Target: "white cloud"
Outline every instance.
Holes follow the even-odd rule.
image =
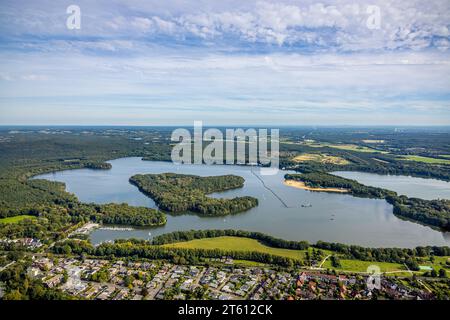
[[[32,74],[26,74],[22,76],[21,79],[28,81],[43,81],[48,79],[48,77],[44,75]]]
[[[179,41],[195,36],[200,40],[221,44],[224,40],[239,47],[241,42],[283,46],[308,46],[312,50],[316,45],[321,51],[326,50],[354,51],[407,49],[420,50],[435,45],[441,50],[448,48],[439,44],[449,39],[450,17],[450,4],[449,0],[420,1],[373,0],[360,2],[349,0],[324,1],[320,2],[310,0],[296,1],[289,0],[267,1],[187,1],[134,1],[124,2],[116,0],[95,2],[79,0],[82,13],[82,28],[77,35],[84,37],[126,37],[145,41],[161,35],[170,36]],[[8,2],[0,16],[5,35],[36,34],[51,36],[74,35],[65,27],[66,12],[55,7],[52,2],[45,0],[37,0],[31,4]],[[381,14],[381,28],[377,30],[369,30],[365,24],[369,16],[366,11],[368,5],[380,6]]]
[[[40,118],[62,117],[75,112],[81,117],[86,109],[116,119],[126,115],[139,117],[139,113],[169,118],[175,114],[186,119],[196,116],[225,119],[235,117],[244,122],[257,117],[262,124],[267,117],[294,122],[307,115],[311,119],[339,119],[343,122],[361,118],[361,114],[369,113],[373,119],[388,121],[400,114],[411,121],[425,115],[431,121],[450,121],[450,51],[450,3],[446,0],[401,2],[392,0],[372,0],[370,4],[379,5],[382,11],[380,30],[367,29],[365,5],[348,0],[298,1],[291,0],[265,1],[240,0],[218,1],[205,0],[189,1],[176,0],[168,1],[79,1],[82,13],[82,29],[76,32],[65,30],[65,10],[56,7],[53,1],[15,2],[11,0],[0,14],[2,42],[0,49],[0,108],[4,115],[15,114],[16,118],[34,106],[41,111]]]

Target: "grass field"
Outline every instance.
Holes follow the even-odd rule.
[[[414,156],[410,155],[412,156],[403,156],[402,158],[406,160],[434,164],[450,164],[450,160],[433,158],[429,157],[418,156]]]
[[[367,272],[367,268],[372,265],[376,265],[380,268],[381,272],[389,272],[402,270],[406,270],[405,266],[400,264],[395,263],[379,262],[375,262],[356,260],[340,260],[341,266],[340,268],[333,268],[331,265],[331,261],[327,260],[322,267],[327,268],[334,269],[342,271],[363,272]]]
[[[299,162],[306,162],[311,161],[326,164],[346,165],[350,163],[349,161],[341,157],[324,154],[309,153],[305,153],[294,157],[292,161]]]
[[[303,259],[306,251],[275,248],[264,245],[256,240],[247,238],[237,237],[230,237],[226,236],[224,237],[197,239],[190,241],[163,245],[169,247],[195,249],[193,248],[202,249],[217,249],[235,251],[253,251],[265,253],[295,259]]]
[[[197,239],[189,241],[163,245],[164,247],[173,248],[202,249],[217,249],[235,251],[255,251],[295,259],[305,259],[305,253],[309,250],[310,252],[314,249],[302,250],[295,250],[276,248],[267,246],[253,239],[238,237],[226,236],[222,237]],[[340,259],[341,267],[337,268],[332,267],[330,259],[328,259],[323,263],[322,268],[327,269],[334,269],[337,271],[347,272],[366,273],[369,266],[374,265],[379,267],[381,272],[387,272],[387,275],[407,276],[411,275],[403,264],[382,262]],[[422,265],[431,265],[437,271],[444,266],[449,257],[436,257],[433,264],[423,261]],[[265,264],[254,262],[241,260],[237,260],[233,263],[250,266],[261,266]],[[324,255],[328,255],[333,254],[333,251],[321,250]]]
[[[25,219],[33,219],[37,218],[35,216],[25,215],[20,215],[18,216],[3,218],[0,219],[0,224],[2,223],[6,224],[17,223]]]
[[[263,263],[253,261],[245,260],[234,260],[234,265],[244,266],[249,267],[264,267],[268,265]]]
[[[431,267],[437,272],[439,272],[440,269],[442,269],[446,270],[447,276],[450,276],[450,269],[446,268],[446,262],[449,261],[450,261],[450,257],[449,256],[445,256],[439,257],[440,256],[435,256],[434,258],[434,262],[432,262],[428,259],[423,259],[423,257],[419,263],[422,266],[427,266]]]

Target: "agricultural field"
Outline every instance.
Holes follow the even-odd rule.
[[[325,164],[346,165],[351,163],[349,161],[341,157],[328,155],[329,154],[309,153],[303,153],[293,158],[293,161],[298,162],[306,162],[311,161],[320,163]]]
[[[36,219],[36,217],[35,216],[27,215],[20,215],[16,216],[4,218],[1,218],[0,220],[0,224],[10,224],[17,223],[23,220],[28,219]]]
[[[374,149],[366,146],[362,146],[354,144],[346,144],[334,143],[320,142],[312,140],[305,140],[300,142],[285,141],[281,143],[284,144],[293,144],[306,146],[316,148],[322,148],[327,147],[341,150],[361,152],[370,153],[381,153],[385,154],[389,152]]]
[[[328,147],[343,150],[360,152],[373,153],[386,153],[388,152],[381,151],[364,146],[361,146],[353,144],[335,144],[320,142],[314,142],[312,143],[306,143],[307,146],[320,148],[321,147]]]
[[[449,160],[445,159],[441,159],[428,157],[419,156],[409,155],[407,156],[402,156],[402,159],[413,161],[426,163],[433,164],[450,164],[450,158]]]

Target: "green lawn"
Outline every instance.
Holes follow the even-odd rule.
[[[35,216],[25,215],[20,215],[18,216],[3,218],[0,219],[0,223],[9,224],[13,223],[17,223],[25,219],[36,219],[36,217]]]
[[[247,238],[223,236],[223,237],[197,239],[190,241],[163,245],[166,247],[196,249],[217,249],[235,251],[253,251],[265,253],[295,259],[303,259],[305,251],[275,248],[264,245],[256,240]]]
[[[263,263],[253,261],[245,260],[234,260],[234,265],[236,265],[248,267],[264,267],[268,265]]]
[[[450,164],[450,160],[433,158],[429,157],[417,156],[410,155],[408,156],[402,156],[401,158],[405,159],[405,160],[421,162],[425,163],[436,164]]]
[[[340,268],[333,268],[331,265],[331,261],[327,260],[322,267],[325,268],[335,269],[339,271],[360,272],[367,272],[367,268],[372,265],[376,265],[380,268],[381,272],[388,272],[402,270],[406,270],[405,266],[401,264],[394,263],[380,262],[376,262],[356,260],[340,260],[341,266]]]

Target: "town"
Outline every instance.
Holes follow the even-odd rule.
[[[57,288],[70,295],[80,299],[99,300],[186,300],[196,299],[229,300],[316,300],[342,300],[349,299],[368,300],[374,298],[417,300],[437,298],[425,283],[422,287],[415,287],[412,281],[394,277],[382,277],[380,289],[370,290],[367,285],[367,275],[347,275],[328,272],[281,270],[275,267],[263,266],[242,266],[229,258],[211,259],[208,264],[196,266],[192,265],[181,265],[155,260],[146,261],[89,259],[35,255],[27,273],[31,278],[40,279],[47,288]]]

